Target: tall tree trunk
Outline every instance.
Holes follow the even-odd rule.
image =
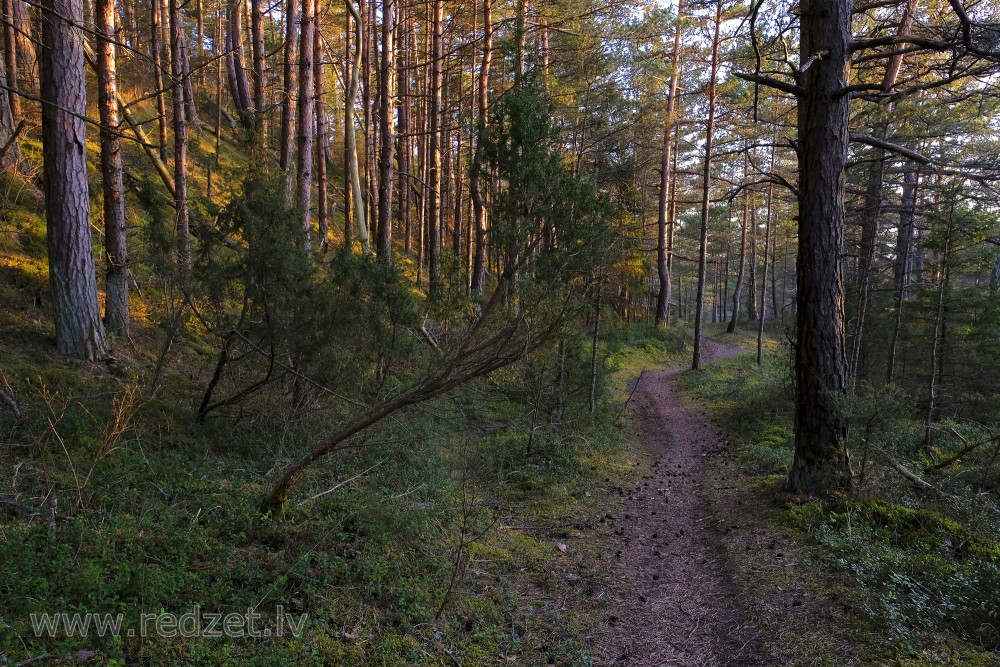
[[[895,310],[887,362],[887,382],[891,383],[894,379],[896,354],[902,323],[902,312],[910,279],[911,249],[914,235],[918,177],[911,165],[904,173],[894,272],[895,296]]]
[[[162,14],[162,6],[160,0],[150,0],[150,49],[152,57],[156,97],[159,147],[159,156],[162,162],[166,162],[168,155],[167,122],[167,114],[164,87],[162,52],[163,19]]]
[[[296,175],[297,191],[296,202],[299,212],[303,246],[310,249],[312,179],[315,122],[313,113],[315,98],[313,51],[315,31],[315,0],[302,0],[300,30],[298,108],[298,145]]]
[[[291,156],[295,131],[295,105],[294,92],[296,88],[296,74],[295,65],[297,57],[297,45],[298,41],[296,30],[299,19],[298,4],[300,0],[286,0],[284,57],[279,158],[279,166],[282,172],[289,173],[291,168]]]
[[[493,34],[492,23],[492,0],[483,0],[483,25],[484,29],[482,57],[479,70],[478,84],[477,129],[478,133],[470,176],[470,187],[473,206],[473,222],[475,229],[475,252],[471,282],[471,289],[474,294],[481,294],[484,286],[486,267],[486,209],[481,182],[481,175],[483,159],[482,138],[487,126],[488,116],[488,103],[489,75],[492,59]]]
[[[266,91],[265,87],[267,66],[264,36],[262,0],[251,0],[251,48],[253,67],[253,106],[255,114],[255,128],[260,136],[260,141],[263,145],[267,145]]]
[[[862,214],[862,234],[859,255],[858,308],[850,358],[849,377],[853,383],[863,372],[861,354],[867,318],[880,218],[882,213],[883,187],[886,153],[881,149],[875,149],[875,155],[867,181]],[[888,93],[895,85],[903,60],[903,53],[897,53],[888,59],[883,77],[882,88]],[[907,0],[897,32],[901,37],[910,33],[914,17],[915,0]],[[879,111],[880,115],[874,133],[883,140],[887,137],[893,106],[891,102]]]
[[[409,18],[404,16],[405,7],[401,6],[398,24],[400,37],[403,46],[400,50],[401,58],[398,83],[399,92],[398,99],[398,115],[397,160],[399,169],[398,188],[400,224],[404,237],[404,252],[409,254],[411,247],[411,189],[410,184],[412,180],[411,170],[410,81],[409,69],[411,61],[406,55],[415,47],[410,43]]]
[[[697,286],[692,368],[696,370],[700,368],[702,322],[704,309],[710,196],[712,155],[715,124],[716,87],[719,62],[720,33],[722,18],[722,1],[717,0],[716,7],[710,76],[708,90],[708,116],[706,130],[705,151],[702,174],[703,179],[702,190],[698,280]]]
[[[671,182],[672,150],[674,130],[676,124],[675,111],[677,92],[680,75],[680,50],[682,31],[683,0],[678,1],[670,79],[664,125],[664,135],[661,164],[658,216],[657,257],[657,267],[659,282],[655,322],[657,326],[667,323],[669,304],[671,293],[671,281],[668,242],[668,192]]]
[[[16,24],[14,18],[14,3],[19,0],[3,0],[4,28],[4,57],[6,68],[6,84],[8,88],[3,94],[8,98],[13,127],[20,122],[22,116],[21,101],[18,91],[20,90],[18,71],[17,42]]]
[[[348,160],[348,174],[350,180],[354,213],[354,220],[364,254],[370,254],[370,247],[367,222],[359,172],[354,113],[355,103],[358,91],[362,51],[361,28],[361,15],[353,0],[344,0],[353,20],[355,49],[351,66],[347,97],[345,102],[349,124],[345,131]]]
[[[328,220],[329,216],[328,205],[328,183],[327,168],[330,150],[325,107],[324,53],[322,41],[321,28],[322,5],[321,0],[314,0],[316,3],[313,53],[314,61],[314,108],[316,119],[316,137],[317,147],[315,151],[317,179],[317,217],[320,252],[325,253],[328,247],[329,233]]]
[[[171,41],[171,74],[175,84],[172,89],[174,142],[174,169],[177,248],[181,285],[187,284],[192,265],[192,258],[187,195],[187,120],[185,116],[185,88],[182,84],[187,74],[183,66],[181,43],[184,39],[184,28],[179,4],[183,0],[168,0]]]
[[[354,100],[347,101],[351,86],[353,58],[351,54],[352,34],[352,15],[351,11],[345,11],[345,41],[343,78],[345,89],[345,99],[343,125],[344,135],[344,150],[343,154],[344,176],[344,246],[349,252],[353,248],[352,231],[354,222],[353,217],[353,188],[351,180],[351,150],[349,150],[350,135],[354,134]],[[344,0],[348,3],[352,0]]]
[[[82,0],[43,0],[41,85],[44,185],[50,284],[52,290],[57,348],[62,353],[91,361],[103,358],[108,351],[98,301],[96,275],[91,243],[89,191],[87,177],[85,122],[86,100],[83,33],[76,27],[82,20]]]
[[[850,68],[851,20],[852,0],[805,0],[801,7],[800,61],[813,63],[799,78],[803,91],[798,102],[799,192],[799,242],[797,272],[796,412],[795,429],[795,454],[789,479],[791,489],[797,493],[822,495],[851,486],[852,476],[846,442],[847,426],[838,403],[846,392],[844,341],[844,284],[840,257],[843,248],[845,175],[849,136],[849,97],[843,94]]]
[[[763,267],[761,283],[757,340],[757,364],[761,365],[763,354],[763,344],[764,324],[766,309],[767,280],[769,265],[773,207],[773,184],[769,184],[767,190]],[[775,162],[774,135],[772,134],[770,163],[769,172],[774,173]],[[775,315],[772,301],[772,319]]]
[[[227,7],[227,51],[226,60],[229,71],[229,80],[231,88],[231,94],[243,127],[249,130],[254,128],[256,121],[246,68],[245,51],[243,40],[243,25],[242,0],[229,0]]]
[[[104,319],[107,330],[118,335],[126,335],[129,322],[128,256],[127,251],[122,156],[118,132],[120,125],[117,102],[116,40],[114,0],[97,0],[95,11],[96,46],[99,114],[101,125],[100,137],[105,241],[105,251],[107,263],[105,311]]]
[[[382,37],[380,71],[379,122],[379,192],[377,234],[377,257],[387,262],[391,259],[391,241],[394,165],[393,165],[395,142],[393,120],[395,89],[395,48],[394,39],[396,16],[395,0],[383,0],[381,33]]]
[[[932,431],[937,412],[941,377],[944,361],[944,338],[946,326],[946,313],[947,295],[950,285],[950,256],[952,248],[955,219],[955,195],[951,193],[951,200],[944,247],[941,256],[941,278],[938,290],[931,354],[931,366],[928,384],[928,398],[925,419],[924,448],[929,450],[932,444]]]
[[[443,101],[443,0],[432,0],[432,55],[431,78],[429,96],[429,156],[427,209],[426,218],[430,244],[428,248],[429,270],[429,296],[434,297],[439,295],[441,287],[441,274],[439,262],[441,249],[439,227],[441,216],[441,180],[442,160],[441,135],[441,120]]]
[[[749,217],[749,197],[746,196],[744,206],[744,217],[741,225],[739,259],[737,277],[732,297],[733,305],[733,311],[727,327],[727,333],[734,333],[737,325],[741,310],[742,300],[742,292],[745,275],[747,242],[747,233],[750,222]]]
[[[16,167],[19,159],[15,135],[17,130],[9,102],[10,99],[4,90],[0,90],[0,153],[0,169]],[[0,58],[0,86],[9,87],[8,83],[10,80],[7,73],[5,58]]]

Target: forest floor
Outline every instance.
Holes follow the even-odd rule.
[[[675,379],[687,367],[679,366],[663,370],[645,371],[630,385],[635,447],[641,470],[639,485],[627,495],[624,518],[613,532],[611,547],[613,554],[607,580],[605,615],[593,639],[605,665],[667,665],[701,666],[774,664],[762,655],[746,610],[729,578],[724,550],[719,550],[717,531],[726,518],[714,515],[703,494],[707,458],[724,450],[724,435],[710,423],[707,412],[680,396]],[[737,346],[705,339],[702,344],[707,362],[734,357],[742,351]]]

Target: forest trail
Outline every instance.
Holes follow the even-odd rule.
[[[680,399],[674,380],[687,366],[642,373],[632,396],[635,436],[644,458],[641,483],[628,494],[624,516],[613,534],[611,565],[606,593],[609,599],[596,641],[603,656],[602,665],[715,667],[729,665],[765,665],[770,663],[756,653],[746,620],[724,570],[725,555],[713,543],[712,529],[714,521],[701,495],[706,457],[721,447],[721,437],[703,410]],[[710,362],[739,355],[738,347],[703,338],[703,358]]]

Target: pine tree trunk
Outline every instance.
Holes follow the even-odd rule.
[[[168,158],[167,115],[164,87],[162,52],[163,19],[160,0],[150,0],[150,49],[152,57],[156,97],[159,147],[158,148],[161,161],[166,162]]]
[[[86,104],[83,33],[73,25],[82,22],[82,0],[43,0],[41,84],[44,185],[50,284],[52,289],[57,349],[62,353],[92,361],[103,358],[107,352],[104,327],[100,316],[95,269],[91,245],[90,206],[87,172],[85,124]]]
[[[351,0],[344,1],[353,19],[355,49],[351,66],[347,97],[345,102],[349,124],[345,130],[346,140],[346,149],[348,156],[348,174],[350,180],[354,213],[354,221],[364,253],[369,255],[370,249],[367,223],[359,173],[358,156],[354,118],[354,109],[358,91],[361,60],[362,43],[361,38],[361,17],[358,9]]]
[[[708,90],[708,116],[706,130],[705,151],[702,175],[702,190],[698,280],[696,299],[692,368],[696,370],[700,368],[702,323],[704,312],[709,213],[711,180],[711,172],[715,119],[716,88],[719,60],[720,33],[722,18],[722,7],[721,0],[717,0],[712,52],[711,67]]]
[[[432,55],[431,78],[429,96],[429,141],[428,184],[426,221],[429,238],[428,256],[429,262],[429,294],[432,298],[439,295],[441,287],[441,270],[439,265],[441,245],[439,226],[441,218],[442,153],[441,140],[441,120],[443,101],[443,0],[432,0],[433,21],[432,26]]]
[[[682,31],[683,0],[678,1],[670,80],[668,92],[661,165],[658,217],[657,254],[657,268],[659,283],[657,298],[655,322],[657,326],[667,323],[671,288],[671,281],[668,242],[668,226],[673,224],[672,220],[668,221],[668,192],[671,182],[672,151],[674,130],[676,124],[675,111],[678,83],[680,76],[680,50]]]
[[[840,93],[847,85],[850,57],[852,1],[848,0],[805,0],[801,7],[801,62],[813,61],[800,78],[803,91],[798,103],[799,189],[799,243],[797,273],[797,306],[796,379],[797,383],[795,455],[789,479],[791,489],[797,493],[824,495],[851,485],[852,477],[846,443],[847,425],[838,404],[846,392],[844,341],[844,289],[841,256],[843,246],[845,177],[849,135],[849,97]]]
[[[296,30],[299,19],[298,0],[286,0],[285,33],[281,119],[279,154],[279,166],[282,172],[288,173],[291,168],[291,158],[293,142],[295,136],[295,103],[294,94],[296,87],[296,74],[295,65],[297,57],[297,46],[298,42]]]
[[[393,120],[395,90],[395,46],[394,41],[396,9],[394,0],[384,0],[382,10],[382,51],[380,67],[379,124],[379,192],[377,234],[377,257],[387,262],[391,259],[391,242],[394,168],[393,164],[395,143]]]
[[[187,193],[187,120],[185,116],[185,87],[181,84],[187,75],[183,65],[181,44],[184,39],[184,29],[179,4],[183,0],[169,0],[169,18],[171,38],[171,68],[172,80],[177,83],[172,87],[174,144],[174,169],[177,249],[179,270],[182,286],[187,284],[192,265],[192,260]]]
[[[741,225],[739,259],[737,277],[732,297],[733,305],[733,311],[727,327],[727,333],[734,333],[737,325],[741,310],[742,300],[742,292],[745,275],[747,242],[747,231],[749,224],[749,204],[747,198],[744,209],[744,219]]]
[[[267,67],[263,29],[262,0],[251,0],[251,49],[253,65],[253,106],[255,114],[255,128],[260,133],[260,142],[267,146],[266,90],[265,86]]]
[[[117,101],[117,82],[115,36],[115,4],[113,0],[97,0],[95,11],[96,46],[99,114],[101,125],[100,137],[105,241],[105,251],[107,262],[105,312],[104,320],[107,330],[117,335],[126,335],[129,323],[128,255],[127,250],[122,157],[119,137],[117,131],[120,126]]]
[[[479,135],[476,139],[476,146],[470,176],[470,187],[473,206],[473,224],[475,228],[475,251],[471,281],[471,289],[474,294],[481,294],[484,286],[486,267],[486,210],[481,183],[481,175],[483,159],[482,136],[487,126],[488,116],[488,101],[489,75],[492,59],[493,34],[492,25],[492,0],[483,0],[483,25],[484,29],[482,57],[479,70],[478,85],[477,127]]]
[[[325,107],[324,51],[322,42],[321,27],[322,5],[321,0],[313,0],[316,2],[314,38],[314,108],[316,119],[316,137],[317,147],[315,151],[317,182],[317,211],[318,233],[320,252],[325,253],[328,247],[329,234],[328,217],[328,180],[327,169],[330,149]]]
[[[303,246],[308,250],[311,246],[311,212],[313,176],[312,172],[314,160],[314,129],[315,125],[314,110],[315,95],[313,50],[315,34],[315,0],[302,0],[300,30],[299,66],[297,119],[298,141],[296,176],[297,191],[296,202],[300,218]]]
[[[11,126],[14,127],[22,119],[21,100],[18,93],[20,89],[18,71],[17,44],[17,35],[15,27],[13,5],[19,0],[3,0],[4,30],[4,57],[6,68],[6,84],[9,88],[2,93],[7,97],[11,116]]]

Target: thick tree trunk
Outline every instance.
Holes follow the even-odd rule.
[[[799,79],[803,89],[798,105],[799,191],[799,231],[797,307],[796,379],[797,383],[795,455],[789,478],[791,490],[800,493],[823,495],[850,486],[852,479],[846,443],[847,425],[838,403],[846,392],[844,341],[844,284],[840,257],[843,248],[845,175],[849,135],[849,97],[841,93],[848,83],[850,57],[852,1],[848,0],[805,0],[801,7],[801,62],[812,63]]]
[[[492,0],[483,0],[483,24],[484,28],[482,57],[479,70],[478,85],[478,106],[476,110],[478,117],[478,134],[470,177],[470,187],[473,206],[473,222],[475,229],[475,251],[471,281],[471,289],[474,294],[482,294],[486,270],[486,209],[481,182],[481,175],[483,159],[482,136],[486,129],[488,118],[488,103],[489,75],[492,59],[493,34],[492,23]]]
[[[113,0],[97,0],[95,10],[96,48],[99,117],[101,124],[100,136],[106,261],[107,259],[105,314],[104,320],[107,330],[118,335],[126,335],[129,322],[128,256],[127,251],[122,156],[118,133],[121,126],[118,111],[115,35],[115,5]]]
[[[379,152],[378,213],[376,250],[378,258],[387,262],[391,259],[392,217],[394,169],[393,165],[395,142],[393,120],[395,89],[395,46],[394,41],[396,9],[394,0],[383,0],[381,33],[382,37],[382,46],[379,81],[380,85],[379,104]]]
[[[43,157],[49,272],[53,301],[57,348],[63,353],[91,361],[103,358],[107,352],[104,327],[100,317],[95,268],[91,246],[90,205],[87,174],[85,124],[86,104],[86,83],[84,71],[83,33],[73,25],[82,22],[82,0],[43,0],[41,85]]]
[[[669,196],[668,192],[671,182],[672,151],[675,122],[675,110],[678,84],[680,76],[680,50],[682,31],[683,0],[678,1],[670,79],[664,125],[664,136],[661,165],[658,218],[657,255],[657,267],[659,283],[657,298],[655,322],[657,326],[667,323],[671,288],[671,264],[669,260],[668,235],[668,225],[673,225],[673,219],[668,222]]]
[[[719,60],[720,32],[722,19],[722,1],[717,0],[712,51],[711,68],[708,89],[708,113],[702,175],[702,192],[698,276],[694,333],[692,368],[696,370],[700,368],[701,336],[704,312],[708,233],[712,157],[715,122],[716,89]]]
[[[315,0],[302,0],[300,30],[299,66],[297,119],[298,137],[297,165],[295,174],[297,187],[296,204],[299,212],[303,246],[308,249],[311,245],[311,212],[313,176],[312,172],[314,160],[314,109],[315,97],[313,51],[315,31]]]

